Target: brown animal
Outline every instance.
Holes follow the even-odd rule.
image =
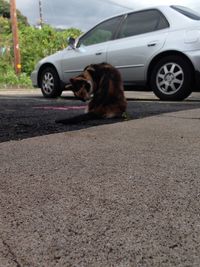
[[[109,64],[105,63],[99,64],[92,64],[88,66],[84,69],[83,73],[75,77],[70,79],[70,88],[74,93],[75,96],[83,101],[90,100],[88,104],[87,113],[84,117],[80,117],[80,121],[99,118],[109,118],[122,117],[122,114],[126,111],[127,103],[125,98],[124,93],[123,85],[120,73],[116,68]],[[78,119],[73,118],[69,119],[63,120],[56,122],[67,123],[76,123]]]

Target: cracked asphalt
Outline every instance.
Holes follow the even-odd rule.
[[[46,100],[34,92],[0,92],[0,233],[0,267],[147,267],[200,267],[200,261],[200,140],[200,93],[195,93],[184,102],[159,102],[151,93],[127,93],[129,121],[94,121],[74,126],[55,124],[55,119],[70,117],[83,112],[84,104],[67,95],[55,100]]]

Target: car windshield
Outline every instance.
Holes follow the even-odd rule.
[[[181,6],[173,5],[170,7],[182,14],[191,19],[196,20],[200,20],[200,14],[196,12],[189,8],[188,8]]]

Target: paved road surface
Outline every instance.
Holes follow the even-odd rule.
[[[75,100],[71,93],[64,93],[64,97],[51,100],[43,98],[39,90],[20,90],[0,91],[0,142],[3,142],[11,140],[20,140],[26,138],[54,133],[64,132],[87,128],[102,124],[108,124],[118,122],[118,120],[113,120],[91,121],[72,126],[66,125],[56,124],[54,120],[72,117],[84,113],[85,103]],[[127,111],[130,120],[134,120],[175,111],[199,108],[200,102],[200,94],[196,93],[194,94],[184,102],[160,102],[151,92],[125,92],[128,99],[128,107]]]
[[[54,118],[69,116],[82,110],[65,110],[43,109],[47,106],[80,106],[80,103],[68,98],[49,102],[35,96],[5,96],[1,96],[1,118],[4,129],[1,133],[0,158],[0,267],[7,267],[69,267],[161,267],[200,267],[200,136],[200,108],[198,95],[182,103],[164,103],[148,96],[148,101],[134,99],[128,102],[128,111],[134,119],[127,121],[96,126],[87,125],[71,129],[66,126],[54,126]],[[9,134],[3,135],[6,130],[6,121]],[[15,132],[11,126],[16,123]]]

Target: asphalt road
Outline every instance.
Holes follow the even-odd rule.
[[[150,94],[133,93],[129,95],[128,110],[131,120],[119,122],[113,121],[95,121],[73,126],[55,124],[55,119],[64,118],[82,113],[83,103],[66,96],[56,100],[46,100],[34,93],[16,95],[0,92],[1,139],[0,150],[0,267],[140,267],[200,267],[200,113],[200,94],[195,94],[183,102],[166,103],[159,101]]]
[[[17,91],[11,90],[13,91],[0,91],[0,142],[3,142],[11,140],[19,140],[36,136],[82,129],[104,124],[112,124],[119,121],[117,120],[96,120],[80,123],[77,125],[68,125],[56,124],[55,121],[60,119],[69,118],[84,113],[85,106],[86,104],[73,98],[71,93],[65,93],[63,97],[51,100],[43,98],[38,90],[32,91]],[[199,108],[200,102],[199,94],[197,92],[184,102],[160,102],[152,93],[136,92],[127,92],[128,103],[128,107],[127,111],[129,120],[134,120],[156,115],[177,111]]]

